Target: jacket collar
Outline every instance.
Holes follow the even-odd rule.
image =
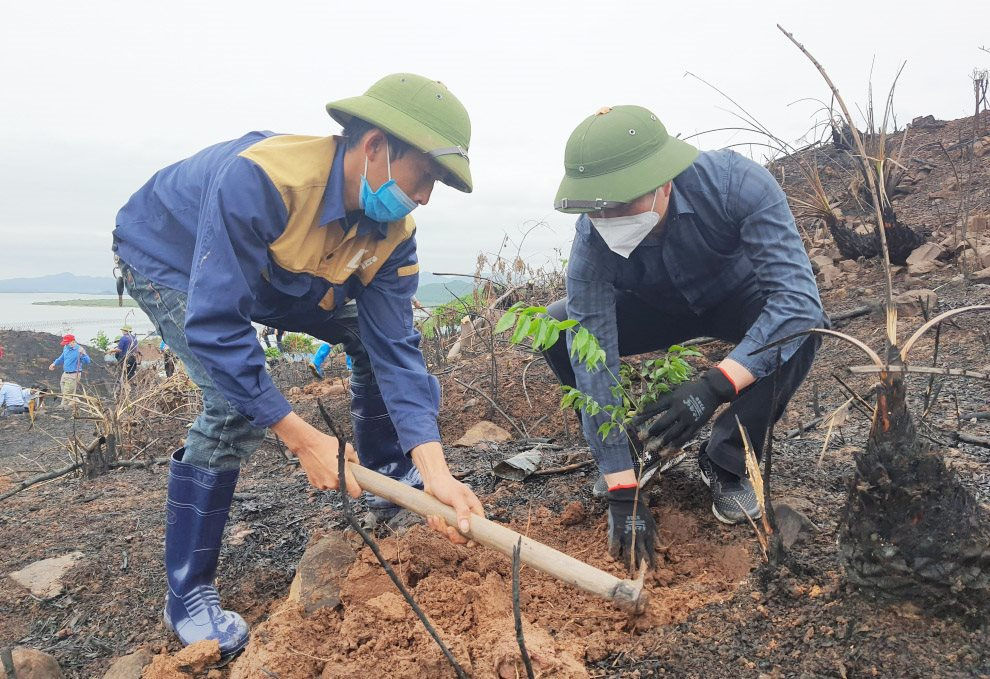
[[[357,223],[357,234],[371,233],[383,240],[388,234],[388,224],[377,222],[369,218],[359,211],[355,211],[349,214],[345,211],[344,196],[344,176],[343,163],[346,145],[342,137],[336,137],[336,148],[323,200],[323,206],[319,221],[320,226],[325,226],[333,222],[341,220],[345,221],[345,232],[349,230],[349,225]]]

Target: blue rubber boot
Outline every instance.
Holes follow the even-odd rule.
[[[331,345],[328,343],[323,343],[318,349],[314,356],[313,361],[309,364],[309,368],[318,379],[322,379],[324,375],[322,368],[323,364],[331,350]]]
[[[221,609],[218,592],[213,585],[222,537],[238,476],[240,470],[212,471],[181,462],[184,449],[178,449],[171,459],[166,507],[167,519],[165,534],[165,564],[168,582],[168,594],[163,616],[166,626],[175,633],[185,646],[204,639],[219,641],[222,660],[229,659],[248,643],[249,627],[238,613]]]
[[[422,489],[423,483],[418,470],[401,448],[398,437],[377,384],[368,385],[357,383],[352,379],[350,383],[351,399],[351,416],[354,435],[354,445],[362,465],[410,486]],[[366,493],[367,504],[380,521],[387,521],[399,511],[399,507],[388,501]]]

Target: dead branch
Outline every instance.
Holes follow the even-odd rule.
[[[882,263],[885,275],[885,307],[887,315],[887,334],[888,346],[896,346],[896,308],[892,303],[893,292],[889,251],[886,234],[886,228],[879,191],[876,185],[876,178],[869,164],[870,158],[867,154],[863,140],[847,107],[837,88],[821,64],[792,34],[777,24],[779,30],[809,59],[819,72],[831,90],[835,100],[839,105],[852,134],[868,183],[873,203],[882,253]]]
[[[980,437],[962,432],[951,432],[950,435],[956,441],[987,448],[990,448],[990,438],[984,437]]]
[[[525,429],[525,425],[517,424],[516,420],[511,417],[487,394],[479,388],[469,384],[465,383],[457,378],[452,376],[453,380],[464,387],[474,391],[488,400],[491,404],[516,430],[522,437],[528,437],[529,435]]]
[[[586,460],[583,461],[557,467],[534,471],[532,475],[550,475],[572,471],[583,468],[592,464],[595,460]]]
[[[528,679],[534,679],[534,673],[530,657],[526,647],[521,618],[520,595],[520,559],[522,538],[520,537],[516,545],[513,549],[512,566],[512,591],[514,622],[517,642],[526,671]]]
[[[411,594],[396,574],[381,552],[377,543],[371,535],[367,533],[353,513],[346,487],[345,458],[344,452],[348,443],[346,437],[340,432],[327,412],[321,400],[317,399],[318,409],[331,434],[338,440],[338,468],[339,492],[342,502],[344,515],[351,527],[357,532],[372,551],[389,577],[418,617],[420,621],[439,647],[459,678],[467,679],[467,676]]]
[[[865,374],[886,372],[895,373],[918,373],[971,378],[985,380],[990,380],[990,374],[971,370],[925,366],[907,365],[893,365],[884,367],[872,366],[851,366],[846,368],[851,374]]]
[[[0,501],[1,501],[25,489],[42,482],[60,477],[70,473],[80,468],[82,463],[77,462],[56,470],[35,476],[24,480],[12,488],[0,495]]]

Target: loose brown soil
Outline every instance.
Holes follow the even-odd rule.
[[[823,451],[824,428],[786,439],[785,432],[841,404],[848,397],[832,374],[861,359],[842,344],[826,340],[811,374],[777,428],[772,494],[804,512],[819,529],[789,550],[787,567],[772,572],[763,566],[749,526],[727,528],[716,522],[690,453],[686,462],[666,474],[648,497],[661,531],[657,568],[646,584],[652,600],[647,614],[637,620],[527,567],[522,568],[521,606],[527,642],[539,677],[685,676],[794,677],[990,677],[990,621],[979,615],[961,618],[906,603],[875,601],[847,584],[839,565],[836,540],[854,458],[865,443],[868,420],[854,409]],[[311,537],[344,527],[339,496],[310,489],[302,472],[270,439],[243,469],[217,577],[224,604],[242,613],[253,628],[253,640],[240,659],[208,676],[297,678],[360,676],[416,677],[453,676],[449,666],[365,547],[346,576],[340,608],[320,610],[307,617],[286,598],[296,565]],[[69,677],[101,677],[113,659],[143,646],[162,656],[159,665],[173,661],[181,648],[160,623],[165,586],[161,559],[166,468],[115,470],[96,481],[64,478],[40,484],[0,503],[0,574],[77,549],[87,555],[66,577],[62,596],[39,602],[6,577],[0,578],[0,645],[21,644],[53,653]],[[561,466],[588,457],[572,418],[556,410],[556,382],[541,360],[522,373],[533,357],[499,347],[497,403],[508,419],[460,380],[491,395],[490,357],[481,351],[440,372],[444,393],[441,428],[449,441],[483,418],[513,432],[516,442],[447,449],[452,469],[478,492],[489,517],[614,574],[623,574],[605,548],[605,505],[591,496],[592,467],[510,483],[490,474],[494,462],[534,445],[523,438],[553,438],[542,467]],[[509,559],[487,550],[454,547],[421,526],[399,536],[382,537],[381,547],[464,668],[474,677],[524,677],[512,627]],[[990,438],[990,420],[960,421],[959,413],[987,411],[990,385],[974,380],[945,380],[923,422],[928,377],[910,376],[909,402],[921,435],[929,437],[981,503],[990,502],[990,449],[954,441],[954,431]],[[69,461],[59,443],[87,425],[50,410],[30,429],[25,417],[0,419],[0,487]],[[973,316],[943,327],[938,364],[986,371],[990,366],[986,317]],[[347,426],[347,395],[311,381],[304,365],[282,364],[272,370],[281,389],[301,388],[293,400],[300,414],[321,428],[314,398],[320,397],[338,423]],[[937,311],[990,301],[990,286],[968,283],[948,262],[923,277],[895,276],[897,292],[921,286],[938,291]],[[878,266],[867,260],[822,295],[833,315],[881,297]],[[142,459],[167,455],[183,434],[188,414],[181,410],[175,419],[159,418],[134,431],[142,442],[128,453]],[[883,321],[869,314],[839,325],[842,330],[880,347]],[[914,362],[930,365],[935,338],[931,334],[914,350]],[[718,360],[729,347],[711,343],[702,347],[707,360]],[[839,373],[855,389],[865,392],[871,381]],[[904,205],[912,221],[936,214]],[[902,337],[923,321],[902,318]],[[4,346],[20,346],[5,333]],[[984,165],[981,187],[990,186]]]

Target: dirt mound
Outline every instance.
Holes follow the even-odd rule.
[[[657,510],[661,526],[660,567],[647,587],[652,599],[646,615],[632,621],[611,606],[541,573],[523,567],[520,600],[527,644],[536,671],[543,677],[589,677],[585,664],[630,645],[645,650],[658,640],[658,627],[683,621],[692,610],[727,599],[747,577],[754,562],[744,535],[728,540],[698,525],[696,517],[668,507]],[[245,653],[232,667],[231,678],[263,676],[276,668],[283,679],[319,676],[329,679],[378,674],[386,667],[390,677],[454,676],[446,660],[368,549],[363,548],[341,588],[342,607],[319,611],[307,619],[298,605],[289,601],[256,630]],[[506,557],[483,548],[472,550],[454,546],[422,525],[401,536],[382,540],[382,550],[466,671],[474,677],[516,677],[524,672],[513,628],[510,562]],[[529,535],[619,576],[620,570],[606,552],[604,516],[564,528],[566,517],[555,517],[544,507],[532,514]]]
[[[0,330],[0,344],[4,349],[4,356],[0,360],[0,376],[24,387],[38,386],[55,387],[54,391],[58,391],[60,371],[49,371],[48,366],[62,353],[61,336],[48,333],[28,331]],[[85,346],[93,362],[87,372],[87,379],[103,381],[104,377],[103,362],[103,353],[97,349]]]

